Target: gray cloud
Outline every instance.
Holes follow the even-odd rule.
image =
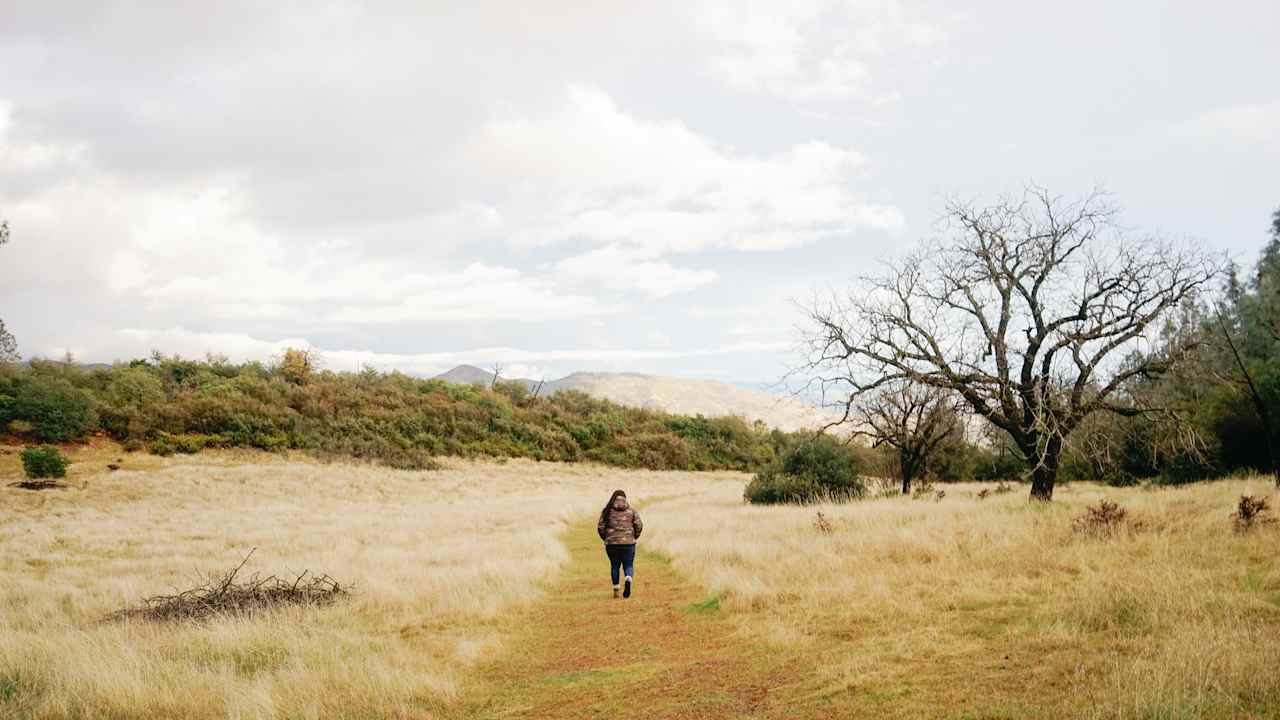
[[[1239,253],[1252,252],[1272,205],[1278,147],[1267,130],[1280,100],[1262,77],[1280,58],[1266,31],[1280,22],[1274,3],[1244,1],[1216,11],[1191,3],[1032,9],[1018,3],[983,3],[959,14],[944,4],[911,0],[816,0],[769,6],[714,0],[674,3],[321,3],[84,3],[12,2],[0,27],[0,216],[11,220],[15,240],[0,253],[0,312],[28,355],[73,349],[93,361],[224,343],[259,353],[291,341],[427,367],[426,358],[472,357],[486,347],[555,372],[599,366],[740,378],[773,377],[786,361],[785,342],[797,317],[785,299],[847,278],[880,256],[925,234],[945,195],[988,196],[1033,179],[1070,194],[1105,182],[1128,208],[1130,224],[1199,237]]]

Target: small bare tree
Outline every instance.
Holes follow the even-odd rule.
[[[843,385],[855,396],[904,380],[957,393],[973,411],[1008,433],[1033,466],[1031,498],[1051,501],[1065,439],[1083,419],[1096,412],[1142,413],[1115,395],[1130,378],[1161,374],[1182,358],[1178,355],[1146,356],[1139,362],[1124,365],[1117,361],[1148,342],[1155,321],[1200,290],[1220,272],[1221,261],[1199,249],[1152,238],[1136,240],[1124,236],[1113,222],[1115,212],[1097,192],[1077,202],[1065,202],[1033,187],[1018,198],[1007,198],[986,209],[953,202],[946,211],[948,238],[932,241],[889,265],[886,274],[864,277],[854,292],[814,304],[805,338],[809,356],[800,370],[820,375],[819,383]]]
[[[842,424],[852,428],[851,436],[869,438],[875,448],[886,445],[897,450],[899,472],[903,494],[909,494],[912,480],[924,472],[935,453],[947,440],[959,437],[963,430],[954,393],[929,386],[904,381],[884,385],[870,393],[852,393],[844,404],[843,418],[830,424],[824,430]]]

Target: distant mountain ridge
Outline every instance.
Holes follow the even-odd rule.
[[[544,381],[540,394],[549,395],[562,390],[577,390],[592,396],[629,406],[655,409],[673,413],[713,417],[731,415],[741,416],[752,421],[759,420],[770,426],[786,431],[816,428],[830,420],[830,413],[804,404],[794,399],[713,380],[691,379],[632,373],[576,372],[559,379]],[[494,373],[474,366],[461,365],[435,377],[451,383],[489,385],[493,383]],[[502,377],[501,380],[521,383],[532,390],[538,383],[534,380]]]

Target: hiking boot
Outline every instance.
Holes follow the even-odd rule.
[[[613,585],[613,597],[616,599],[620,597],[619,587],[615,585],[614,587]]]
[[[631,595],[632,581],[632,577],[625,577],[624,588],[622,595],[623,598],[629,598]]]

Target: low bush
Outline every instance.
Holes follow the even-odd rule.
[[[1135,526],[1127,510],[1116,503],[1101,499],[1096,505],[1088,506],[1083,514],[1073,519],[1073,530],[1079,534],[1099,537],[1110,536],[1127,527]]]
[[[33,479],[60,478],[65,477],[69,462],[60,452],[56,446],[46,446],[27,448],[22,451],[21,456],[24,471],[27,477]]]
[[[1275,518],[1270,515],[1270,505],[1268,499],[1263,496],[1242,495],[1239,500],[1236,513],[1232,515],[1234,528],[1239,532],[1246,532],[1258,526],[1276,522]]]
[[[807,503],[829,501],[846,501],[863,497],[867,489],[861,478],[861,465],[857,455],[848,447],[826,436],[802,440],[784,449],[780,457],[761,470],[746,487],[743,497],[752,504]]]

